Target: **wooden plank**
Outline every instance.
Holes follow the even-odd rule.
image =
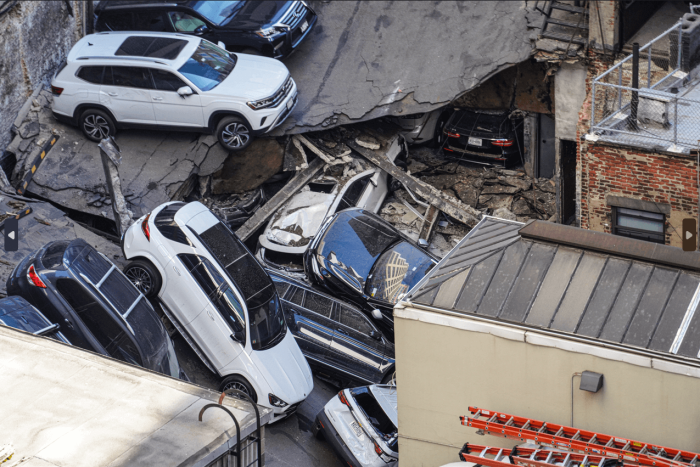
[[[435,206],[431,205],[426,212],[424,220],[423,220],[419,236],[419,239],[422,239],[429,243],[430,239],[430,236],[434,225],[438,216],[439,210]]]
[[[364,148],[352,141],[348,140],[346,144],[366,159],[399,181],[406,187],[435,207],[470,227],[474,227],[480,220],[482,213],[468,205],[462,203],[458,200],[446,194],[432,186],[415,178],[394,165],[386,156],[375,151]],[[396,146],[396,142],[389,147],[390,152],[392,147]]]
[[[256,231],[292,196],[310,181],[323,169],[326,162],[319,157],[317,157],[310,162],[307,168],[300,171],[276,194],[259,209],[236,231],[236,235],[242,240],[245,241]]]

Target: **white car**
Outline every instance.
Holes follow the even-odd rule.
[[[297,275],[303,276],[303,256],[310,242],[316,235],[326,219],[347,208],[356,207],[375,213],[379,211],[390,189],[388,174],[382,170],[358,160],[355,165],[359,168],[354,175],[336,176],[322,174],[310,182],[277,210],[270,220],[265,230],[259,237],[259,248],[256,255],[265,265]],[[405,167],[405,160],[407,152],[405,142],[397,140],[387,152],[389,160]]]
[[[318,414],[312,427],[312,431],[317,438],[322,438],[329,442],[338,455],[349,465],[355,467],[398,467],[398,429],[397,398],[395,385],[371,385],[362,387],[341,390],[336,396],[332,398]]]
[[[233,152],[245,148],[255,135],[269,132],[285,120],[297,103],[297,87],[285,65],[271,58],[229,52],[199,37],[174,33],[122,32],[106,32],[86,36],[77,42],[51,82],[53,115],[58,119],[79,126],[89,140],[98,141],[115,134],[118,128],[148,128],[153,127],[214,133],[225,148]]]
[[[256,403],[273,409],[275,421],[290,415],[314,388],[311,370],[292,333],[288,331],[275,286],[269,276],[239,239],[201,203],[170,202],[160,206],[138,220],[127,230],[122,239],[124,256],[131,261],[123,271],[146,297],[158,297],[166,314],[210,370],[222,378],[220,390],[237,389],[247,393]]]
[[[452,109],[443,107],[429,112],[402,116],[396,116],[388,117],[389,120],[402,128],[402,133],[408,144],[421,144],[426,143],[433,147],[441,147],[444,141],[443,128],[452,113]]]

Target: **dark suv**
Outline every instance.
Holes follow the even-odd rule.
[[[11,296],[0,300],[0,324],[31,333],[35,335],[48,337],[70,345],[70,343],[60,331],[60,325],[56,323],[52,323],[38,310],[29,303],[24,298],[17,296]]]
[[[121,272],[116,266],[82,239],[70,241],[54,241],[23,259],[12,272],[7,282],[7,295],[19,295],[39,309],[51,322],[60,324],[62,333],[73,345],[187,381],[187,377],[180,368],[172,343],[163,324],[149,302]]]
[[[317,14],[303,1],[171,1],[164,2],[154,1],[113,1],[101,1],[95,9],[96,20],[95,27],[96,32],[111,31],[138,31],[175,32],[196,35],[211,42],[222,43],[228,51],[262,55],[275,58],[283,58],[291,54],[313,27],[317,20]]]

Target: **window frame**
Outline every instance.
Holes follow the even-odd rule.
[[[108,86],[112,86],[121,88],[136,89],[146,91],[158,91],[155,86],[155,83],[149,67],[145,66],[133,66],[115,65],[111,65],[112,80],[112,84],[104,84],[104,81],[106,73],[106,68],[103,73],[102,80],[102,85]],[[122,68],[131,70],[135,69],[139,69],[146,70],[150,81],[150,88],[147,88],[136,86],[119,85],[115,84],[114,72],[114,68]]]
[[[614,235],[646,241],[653,243],[666,244],[666,223],[667,217],[665,213],[647,211],[617,206],[612,206],[612,212],[611,233]],[[636,218],[654,222],[660,223],[662,228],[662,232],[655,232],[653,231],[618,225],[618,215],[621,215],[630,218]],[[636,217],[632,214],[619,212],[620,209],[631,211],[635,211],[640,213],[651,214],[655,216],[661,216],[660,220],[651,219],[647,217],[637,216]],[[631,234],[624,234],[620,231],[626,231]],[[658,237],[658,240],[655,240],[650,237]]]
[[[101,86],[104,80],[105,75],[105,71],[106,65],[82,65],[77,69],[75,73],[75,77],[83,82],[97,86]],[[87,80],[79,76],[80,72],[84,69],[89,68],[96,68],[101,66],[102,72],[100,76],[100,79],[98,83],[94,83]]]
[[[355,180],[348,183],[343,191],[340,195],[338,203],[336,210],[342,210],[351,208],[356,207],[362,198],[371,182],[372,177],[377,173],[374,170],[372,173],[361,176]],[[359,193],[355,202],[351,204],[345,200],[345,198],[353,187],[358,183],[365,181],[366,179],[366,183]],[[348,206],[341,207],[341,205],[344,201]]]
[[[337,316],[337,319],[332,320],[339,325],[358,333],[371,338],[370,334],[366,334],[354,328],[342,323],[341,319],[343,311],[342,308],[344,307],[353,311],[359,314],[364,321],[370,326],[370,332],[377,332],[378,330],[367,316],[359,310],[346,304],[336,303],[337,310],[336,314],[331,316]]]

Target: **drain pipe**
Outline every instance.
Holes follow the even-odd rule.
[[[121,152],[113,137],[109,136],[101,141],[98,146],[99,147],[107,185],[111,201],[111,205],[119,238],[121,239],[126,231],[134,221],[132,212],[127,208],[127,204],[122,191],[118,167],[121,162]]]
[[[639,86],[639,43],[635,42],[633,45],[632,76],[632,87],[635,91],[632,91],[630,115],[628,122],[628,127],[634,131],[638,130],[637,118],[639,98],[637,90]]]

